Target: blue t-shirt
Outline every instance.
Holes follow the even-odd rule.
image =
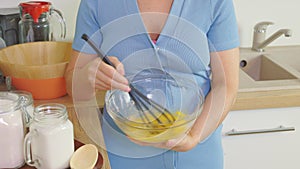
[[[161,34],[155,43],[150,39],[140,15],[138,6],[136,1],[120,0],[82,0],[80,6],[77,18],[76,31],[73,46],[75,50],[87,53],[95,53],[95,51],[81,39],[82,34],[87,34],[107,55],[118,57],[124,65],[127,77],[143,72],[147,69],[156,69],[163,70],[175,75],[190,77],[198,83],[205,96],[210,91],[210,52],[228,50],[239,46],[239,39],[237,25],[232,0],[174,0],[167,20],[161,32],[155,32]],[[158,18],[165,14],[153,13],[147,13],[144,15],[153,15]]]

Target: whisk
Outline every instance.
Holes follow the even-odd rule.
[[[129,95],[134,102],[135,106],[142,121],[149,124],[153,123],[153,120],[157,121],[160,124],[164,123],[160,120],[160,116],[163,116],[169,123],[173,123],[176,119],[175,118],[170,111],[146,96],[136,88],[130,83],[129,84],[130,89],[131,87],[131,92],[130,90]],[[83,34],[81,38],[87,42],[96,52],[99,57],[107,64],[108,64],[113,67],[116,68],[115,66],[104,53],[103,51],[96,47],[95,43],[85,34]],[[147,112],[149,113],[148,116],[146,112]],[[150,120],[149,116],[150,115],[150,117],[152,117]]]

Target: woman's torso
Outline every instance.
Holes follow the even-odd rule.
[[[196,1],[170,0],[166,1],[163,8],[153,5],[144,6],[138,2],[134,1],[124,1],[117,3],[113,0],[103,0],[99,2],[100,11],[98,15],[101,28],[102,42],[101,48],[109,55],[117,56],[121,60],[125,67],[126,76],[131,76],[150,68],[160,69],[176,75],[189,77],[197,82],[206,95],[210,89],[210,68],[209,64],[210,60],[209,45],[206,34],[209,29],[211,19],[208,15],[209,13],[209,2],[204,3],[204,0]],[[198,8],[200,3],[203,10],[198,10],[190,9],[194,6],[185,7],[185,3],[194,3]],[[154,17],[157,20],[155,24],[149,24],[153,23]],[[152,42],[156,39],[156,43]]]

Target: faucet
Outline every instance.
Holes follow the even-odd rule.
[[[266,35],[266,32],[267,26],[272,25],[274,24],[271,22],[259,22],[261,23],[257,23],[254,28],[253,42],[252,46],[252,50],[258,51],[259,52],[263,52],[265,47],[278,38],[282,35],[283,35],[286,37],[291,37],[292,35],[292,31],[289,29],[281,29],[276,32],[267,39],[265,39]]]

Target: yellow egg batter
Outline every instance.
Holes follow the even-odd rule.
[[[178,137],[182,136],[189,128],[190,126],[186,119],[186,114],[183,113],[179,111],[175,112],[173,115],[175,119],[175,120],[171,122],[170,123],[168,119],[172,119],[171,115],[167,113],[164,114],[169,117],[167,118],[161,114],[156,116],[161,122],[161,123],[157,120],[149,113],[145,114],[148,118],[149,123],[144,123],[145,120],[142,119],[141,116],[138,116],[130,117],[130,119],[135,122],[128,122],[127,125],[117,123],[122,130],[130,137],[137,140],[147,142],[161,142]]]

